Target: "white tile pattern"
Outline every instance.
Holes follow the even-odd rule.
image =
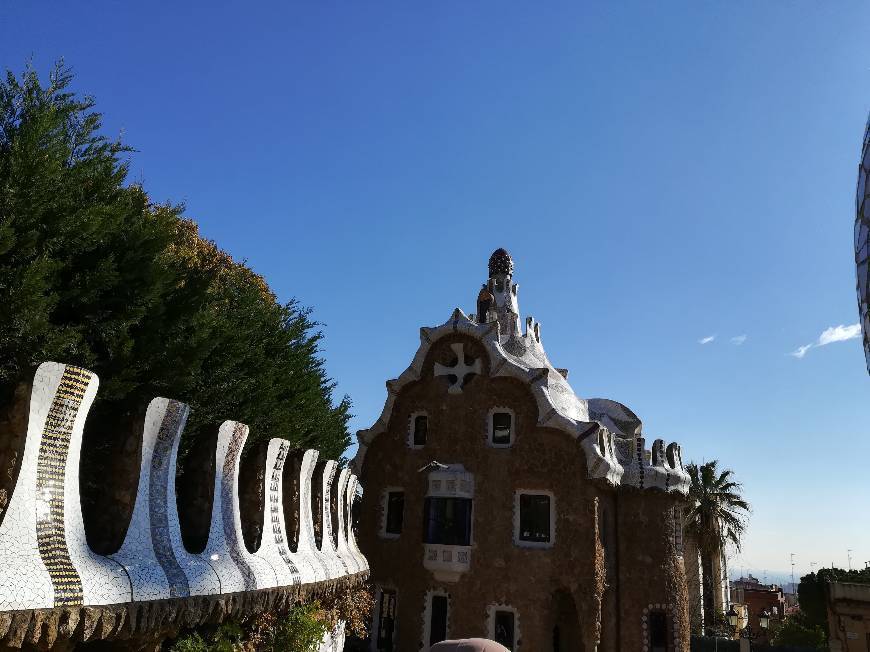
[[[222,424],[218,434],[214,496],[208,544],[202,555],[188,553],[182,543],[176,502],[175,481],[178,446],[190,409],[185,404],[165,398],[153,399],[146,412],[137,496],[124,543],[116,554],[107,557],[93,553],[86,542],[79,492],[79,462],[84,422],[97,391],[98,378],[86,370],[51,362],[39,366],[34,378],[27,432],[19,475],[0,530],[0,612],[43,608],[110,605],[296,585],[349,576],[369,570],[347,522],[358,480],[345,468],[338,479],[338,544],[333,543],[330,499],[337,463],[328,461],[323,477],[315,479],[323,485],[324,538],[321,551],[314,544],[311,498],[312,475],[318,458],[317,451],[305,451],[300,477],[300,544],[296,553],[288,549],[283,510],[282,466],[291,446],[286,440],[272,439],[267,452],[263,539],[257,553],[249,553],[243,542],[238,497],[238,471],[241,452],[248,434],[248,427],[230,420]],[[336,649],[337,636],[327,642]]]

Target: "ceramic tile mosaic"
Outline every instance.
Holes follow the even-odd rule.
[[[311,500],[312,477],[316,467],[319,454],[316,450],[305,451],[300,468],[299,497],[300,512],[299,517],[299,537],[296,555],[303,560],[304,564],[301,568],[303,575],[303,583],[318,581],[329,579],[329,570],[316,545]]]
[[[189,554],[183,546],[180,532],[175,492],[176,461],[179,442],[189,413],[188,405],[164,398],[156,398],[148,405],[143,432],[141,469],[135,506],[125,540],[120,550],[111,557],[123,565],[131,579],[134,601],[142,600],[215,594],[221,592],[217,575],[211,567],[197,556]]]
[[[216,470],[211,524],[207,546],[201,555],[217,573],[220,581],[220,593],[226,593],[274,587],[277,583],[275,572],[266,560],[255,556],[246,550],[242,534],[238,496],[238,469],[240,456],[248,434],[248,427],[238,422],[226,421],[219,427],[216,451]]]
[[[98,380],[96,376],[80,368],[53,363],[45,363],[37,369],[31,400],[31,410],[22,465],[10,507],[0,530],[0,556],[6,567],[0,582],[0,609],[22,609],[43,607],[110,604],[131,601],[131,586],[124,569],[110,559],[94,554],[87,545],[82,517],[78,482],[79,458],[85,418],[97,392]]]
[[[86,370],[55,363],[43,363],[37,370],[33,383],[28,426],[18,479],[0,529],[0,611],[115,604],[252,590],[309,583],[346,576],[368,568],[345,521],[345,509],[339,509],[337,546],[333,545],[329,498],[338,464],[328,461],[323,475],[314,480],[323,486],[324,549],[315,547],[311,500],[312,478],[319,453],[306,450],[300,470],[300,542],[296,553],[289,551],[283,513],[282,470],[291,445],[285,440],[271,439],[266,460],[263,537],[259,551],[252,555],[243,544],[238,496],[238,467],[248,427],[229,420],[220,427],[215,455],[214,496],[208,543],[203,554],[189,554],[182,542],[176,501],[175,480],[179,442],[189,413],[187,404],[159,397],[149,403],[144,422],[139,480],[134,508],[124,542],[117,553],[108,557],[94,554],[87,545],[79,495],[79,464],[84,422],[97,391],[98,377]],[[344,469],[338,481],[339,501],[350,510],[357,480]],[[326,641],[336,649],[337,636]]]
[[[262,533],[260,546],[255,554],[266,561],[273,569],[279,586],[297,585],[301,583],[301,576],[294,554],[288,549],[283,504],[283,472],[285,460],[290,450],[290,443],[281,439],[272,439],[269,443],[266,460],[264,499]]]

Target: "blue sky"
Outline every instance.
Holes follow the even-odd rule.
[[[583,397],[610,397],[631,406],[644,419],[646,437],[680,441],[686,460],[718,459],[736,471],[755,510],[738,568],[788,569],[788,552],[796,553],[798,572],[815,563],[845,565],[848,547],[856,567],[870,559],[866,459],[869,454],[870,382],[857,338],[810,348],[801,359],[790,354],[831,328],[857,323],[851,243],[856,168],[870,97],[870,6],[865,3],[534,3],[185,3],[157,9],[144,3],[6,3],[0,4],[0,64],[19,71],[30,56],[42,72],[60,56],[76,69],[78,89],[96,96],[108,133],[121,133],[136,149],[131,172],[157,200],[183,201],[205,234],[265,276],[282,299],[297,297],[324,325],[328,370],[354,402],[353,430],[370,425],[383,407],[385,381],[405,369],[418,344],[418,327],[444,322],[454,307],[472,308],[491,250],[504,245],[515,257],[521,309],[542,321],[542,336],[554,365],[570,368],[572,386]]]

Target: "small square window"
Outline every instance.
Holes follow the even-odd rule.
[[[493,445],[509,446],[512,442],[513,415],[508,412],[494,412],[491,417],[492,421],[492,436],[491,440]]]
[[[544,494],[519,494],[519,530],[518,537],[520,541],[536,543],[550,543],[552,538],[551,533],[551,496]]]
[[[428,417],[425,415],[418,415],[414,417],[413,424],[413,428],[412,441],[414,446],[423,446],[426,444],[428,431]]]
[[[494,638],[495,642],[499,643],[509,650],[513,650],[515,645],[515,615],[513,611],[500,610],[496,610],[494,616]]]
[[[387,493],[386,508],[385,533],[388,535],[397,535],[401,534],[403,527],[404,497],[404,492],[398,491],[391,491]]]

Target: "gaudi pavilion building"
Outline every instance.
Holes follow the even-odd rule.
[[[594,650],[664,652],[688,650],[687,588],[683,559],[680,515],[688,485],[678,445],[656,439],[647,450],[639,418],[628,408],[612,400],[579,398],[568,383],[568,371],[553,366],[543,348],[539,324],[529,316],[522,330],[512,258],[500,248],[489,259],[489,277],[478,293],[475,315],[456,309],[443,325],[420,330],[420,346],[410,365],[397,379],[387,381],[388,396],[381,416],[371,428],[358,433],[359,451],[353,462],[364,486],[359,539],[377,589],[371,650],[417,652],[447,638],[482,637],[496,640],[512,650],[577,652]],[[592,369],[579,374],[586,385],[593,381]]]

